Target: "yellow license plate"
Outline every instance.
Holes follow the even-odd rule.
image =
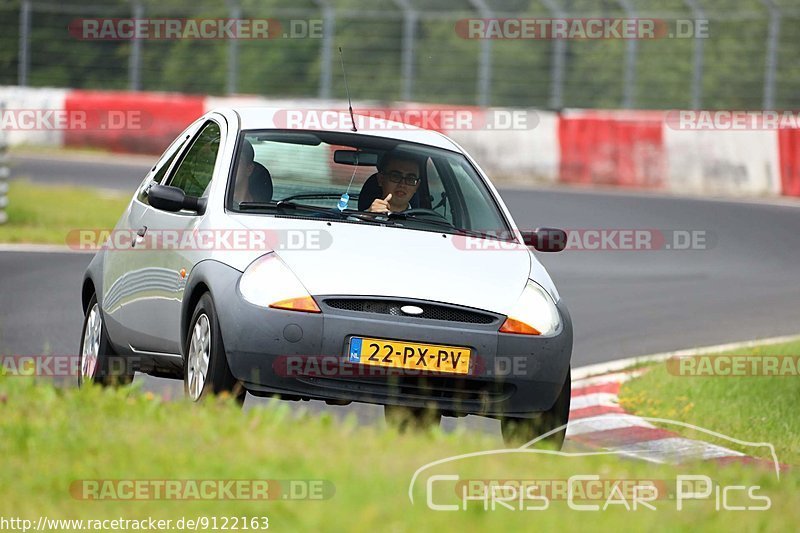
[[[350,363],[356,363],[393,368],[411,369],[421,371],[445,372],[459,374],[467,374],[469,370],[470,349],[466,347],[414,343],[371,338],[352,337],[349,344],[348,359]]]

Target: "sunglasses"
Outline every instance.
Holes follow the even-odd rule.
[[[398,171],[392,171],[386,172],[384,174],[390,182],[398,184],[402,182],[406,185],[411,186],[416,186],[420,182],[420,178],[415,174],[411,173],[407,174],[404,174]]]

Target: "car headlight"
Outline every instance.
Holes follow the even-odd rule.
[[[528,280],[526,286],[511,312],[501,327],[499,331],[507,333],[534,335],[548,335],[554,333],[560,325],[560,315],[554,301],[546,290],[532,280]]]
[[[295,275],[275,253],[269,253],[257,259],[246,268],[239,282],[239,290],[245,300],[257,306],[317,313],[321,312],[313,298]]]

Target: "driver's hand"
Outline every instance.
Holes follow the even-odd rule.
[[[373,201],[368,210],[369,212],[380,213],[389,213],[389,202],[392,198],[392,194],[390,193],[383,199],[378,198]]]

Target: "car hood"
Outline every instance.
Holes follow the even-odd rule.
[[[276,237],[275,251],[312,295],[354,295],[399,297],[450,303],[504,314],[508,314],[520,295],[529,277],[541,284],[558,301],[558,296],[547,272],[524,245],[479,239],[467,241],[464,237],[434,232],[358,223],[345,223],[265,216],[234,215],[235,219],[247,229],[273,231]],[[253,261],[260,253],[252,256]]]

